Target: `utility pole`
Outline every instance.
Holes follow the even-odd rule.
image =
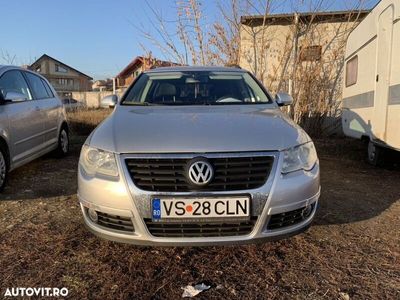
[[[291,76],[290,74],[289,79],[288,86],[289,94],[293,95],[295,87],[294,88],[295,82],[295,77],[296,69],[298,61],[297,57],[298,55],[299,30],[299,14],[296,12],[294,15],[294,28],[293,45],[291,53],[291,58],[290,60],[292,61]],[[294,111],[295,107],[291,106],[289,106],[288,110],[288,114],[293,117],[294,115]]]
[[[291,75],[289,79],[289,86],[288,88],[289,94],[292,94],[293,90],[293,80],[292,76],[294,75],[295,66],[297,62],[298,44],[298,28],[299,16],[297,12],[294,15],[294,28],[293,42],[293,46],[291,50],[290,61],[292,61],[292,66]]]

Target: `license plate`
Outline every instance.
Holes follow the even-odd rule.
[[[226,218],[249,217],[250,213],[250,201],[248,197],[238,197],[214,198],[206,197],[204,198],[190,198],[186,199],[178,198],[158,198],[152,199],[152,214],[153,220],[170,219],[185,219]]]

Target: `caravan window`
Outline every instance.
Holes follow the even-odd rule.
[[[347,62],[346,67],[346,87],[356,84],[358,75],[358,56],[355,56]]]

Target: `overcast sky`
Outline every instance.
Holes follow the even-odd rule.
[[[139,28],[145,28],[151,30],[152,26],[150,10],[147,3],[162,13],[165,19],[175,20],[175,0],[107,0],[70,0],[66,1],[50,0],[15,0],[1,2],[0,51],[0,63],[5,63],[1,57],[1,53],[7,53],[16,57],[14,63],[19,65],[31,63],[45,53],[97,79],[114,76],[136,56],[143,54],[141,43],[149,48],[149,44],[143,37]],[[325,10],[342,10],[351,8],[360,1],[365,2],[365,7],[372,7],[379,0],[327,0]],[[275,12],[292,12],[294,6],[300,6],[300,10],[307,11],[311,0],[279,0],[281,4],[275,7]],[[203,0],[203,13],[206,17],[205,27],[219,16],[216,6],[217,0]],[[163,58],[161,53],[156,49],[152,49],[153,55]],[[228,0],[218,0],[223,2]]]

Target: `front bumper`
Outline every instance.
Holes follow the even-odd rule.
[[[103,238],[115,241],[141,245],[166,246],[181,246],[224,245],[259,242],[280,239],[297,234],[307,229],[314,218],[320,193],[319,166],[318,161],[311,171],[297,171],[286,175],[280,174],[282,159],[278,152],[268,153],[274,156],[274,161],[270,176],[266,183],[258,189],[229,192],[193,192],[171,193],[164,192],[160,193],[144,191],[137,188],[133,183],[124,163],[126,156],[121,155],[117,161],[120,172],[120,177],[113,181],[105,178],[89,177],[80,169],[78,173],[78,195],[85,223],[88,229],[95,234]],[[152,198],[162,196],[183,196],[187,197],[202,196],[226,196],[229,195],[248,195],[251,200],[252,208],[251,215],[258,217],[250,233],[244,235],[205,237],[155,237],[149,231],[144,220],[146,218],[151,218],[151,210],[150,203]],[[131,219],[134,228],[133,232],[128,232],[103,226],[91,221],[87,211],[88,207],[105,214]],[[276,229],[268,229],[267,225],[273,215],[294,211],[313,204],[311,213],[306,218],[295,224]]]

